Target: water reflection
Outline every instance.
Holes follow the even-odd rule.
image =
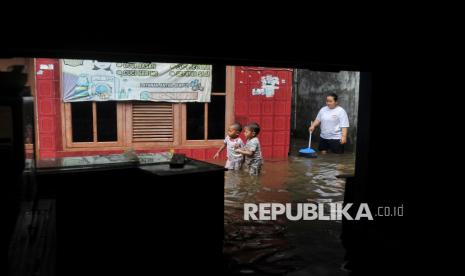
[[[354,157],[352,153],[343,155],[327,155],[312,159],[290,156],[288,161],[272,162],[266,162],[263,168],[262,175],[258,177],[249,176],[247,173],[230,171],[225,173],[224,201],[224,253],[227,270],[232,274],[243,275],[301,275],[298,273],[314,273],[311,275],[347,275],[339,268],[343,261],[344,252],[339,240],[341,223],[337,221],[299,221],[295,222],[287,221],[282,215],[277,221],[243,221],[243,203],[260,203],[264,202],[283,203],[342,203],[344,194],[345,180],[335,177],[340,174],[354,174]],[[325,208],[325,214],[329,214],[329,208]]]

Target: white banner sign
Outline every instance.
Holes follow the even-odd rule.
[[[168,63],[115,63],[101,62],[94,60],[79,60],[63,59],[61,63],[63,90],[63,102],[90,101],[126,101],[130,100],[176,102],[210,102],[212,73],[212,65],[207,65]]]

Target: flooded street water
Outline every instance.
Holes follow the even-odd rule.
[[[353,174],[355,162],[353,153],[338,155],[333,154],[323,155],[319,154],[317,158],[308,158],[298,157],[295,149],[287,161],[265,162],[262,173],[259,177],[250,176],[243,172],[229,171],[225,173],[224,202],[224,248],[225,264],[232,275],[348,275],[341,268],[344,256],[344,250],[340,242],[341,221],[308,220],[288,221],[285,216],[279,216],[277,221],[243,221],[243,203],[342,203],[344,194],[345,180],[335,177],[341,174]],[[329,208],[325,209],[325,214],[329,214]]]

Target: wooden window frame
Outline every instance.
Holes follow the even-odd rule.
[[[182,145],[189,147],[202,146],[208,145],[215,146],[221,146],[224,139],[208,139],[208,103],[204,103],[204,139],[200,140],[191,140],[187,139],[187,109],[186,104],[182,105],[181,115],[182,129]],[[234,66],[226,66],[226,91],[222,92],[212,92],[211,95],[214,96],[225,96],[225,127],[224,131],[226,134],[227,127],[234,122]]]
[[[105,150],[105,148],[111,148],[120,147],[124,146],[124,138],[125,134],[124,129],[124,118],[126,117],[125,110],[123,106],[125,104],[116,102],[116,109],[117,116],[116,120],[117,126],[117,141],[109,141],[101,142],[97,141],[97,123],[96,102],[92,102],[93,135],[93,142],[74,142],[72,139],[72,122],[71,107],[71,103],[63,103],[64,115],[64,137],[63,141],[65,141],[66,149],[71,150],[69,149],[96,148],[100,150]]]
[[[186,140],[186,103],[173,103],[173,122],[174,134],[172,142],[132,142],[132,102],[116,102],[117,106],[117,142],[72,142],[71,103],[61,102],[63,150],[68,152],[77,151],[93,151],[120,150],[131,147],[137,150],[144,150],[156,148],[201,148],[222,146],[223,139]],[[235,66],[226,66],[226,91],[222,92],[212,92],[212,95],[225,95],[225,133],[228,126],[234,122],[234,98]],[[205,103],[205,137],[207,137],[208,125],[208,103]],[[93,111],[93,118],[97,115]],[[94,129],[96,128],[96,124],[94,124]]]

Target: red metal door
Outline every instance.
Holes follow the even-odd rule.
[[[292,86],[292,69],[278,68],[236,67],[235,78],[235,101],[234,108],[235,120],[244,125],[250,122],[256,122],[260,125],[261,129],[259,136],[262,148],[263,158],[270,160],[282,160],[287,159],[289,149],[290,133],[291,100]]]

